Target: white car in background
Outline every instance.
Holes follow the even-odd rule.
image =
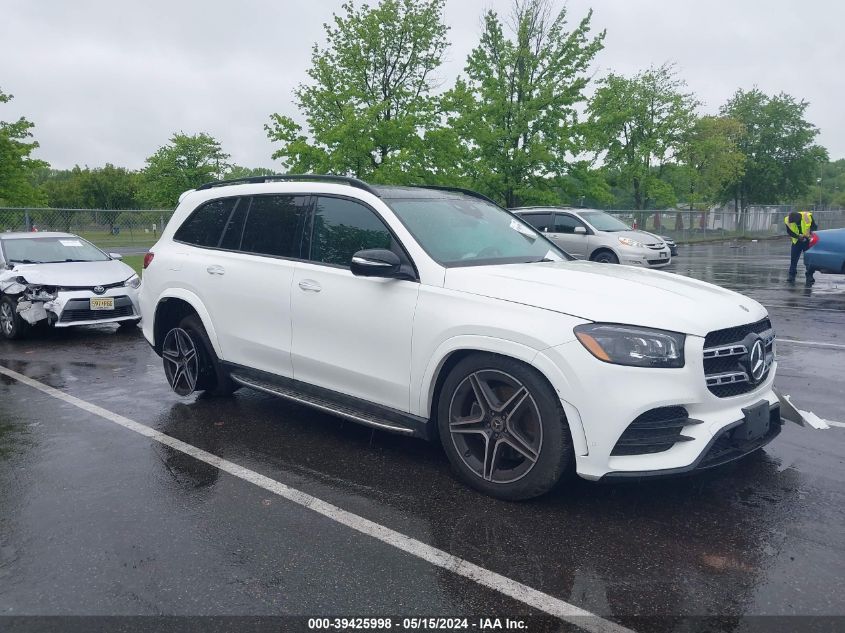
[[[632,265],[647,268],[663,268],[671,262],[671,247],[659,236],[640,230],[635,230],[617,218],[601,210],[543,207],[525,207],[512,210],[575,258],[605,263]]]
[[[137,299],[140,280],[131,267],[122,262],[119,254],[108,254],[75,234],[53,232],[0,233],[0,336],[7,339],[17,339],[24,335],[30,327],[43,322],[54,327],[116,323],[122,327],[133,327],[140,321],[140,312]]]
[[[765,308],[753,299],[707,283],[658,271],[572,260],[541,233],[478,193],[447,188],[378,186],[338,176],[286,175],[209,184],[184,194],[162,236],[146,257],[141,297],[144,336],[162,359],[165,376],[174,392],[185,397],[197,390],[225,396],[241,386],[272,394],[375,428],[441,442],[456,472],[468,484],[503,499],[524,499],[546,492],[571,470],[590,480],[675,474],[719,465],[761,448],[781,431],[778,399],[772,388],[776,370],[774,333]]]

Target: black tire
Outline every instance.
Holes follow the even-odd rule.
[[[118,327],[119,331],[123,332],[133,330],[137,327],[140,322],[140,319],[135,319],[135,320],[119,322]]]
[[[24,337],[30,329],[29,325],[17,312],[17,300],[5,295],[0,298],[0,336],[8,340],[15,340]]]
[[[443,447],[457,476],[467,484],[489,495],[506,500],[523,500],[539,496],[551,490],[574,463],[571,436],[560,401],[546,379],[533,368],[519,361],[493,354],[477,353],[463,359],[450,371],[441,388],[437,408],[438,429]],[[482,383],[491,411],[485,412],[485,405],[479,405],[477,386]],[[510,401],[519,401],[512,409],[508,409]],[[516,444],[523,445],[524,451],[515,450]]]
[[[592,260],[599,263],[619,264],[619,260],[617,256],[611,251],[603,250],[593,255]]]
[[[175,329],[181,329],[189,336],[197,352],[198,360],[198,374],[194,391],[201,391],[214,396],[229,396],[239,388],[230,378],[216,355],[202,323],[197,315],[188,315],[183,318]]]

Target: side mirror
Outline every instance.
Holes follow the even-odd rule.
[[[367,249],[356,252],[352,257],[350,267],[353,274],[357,276],[371,277],[394,278],[400,275],[401,263],[399,258],[394,252],[384,249]]]
[[[108,255],[111,259],[118,260],[122,260],[124,256],[118,253],[108,253]]]
[[[585,235],[587,234],[587,230],[586,227],[582,226],[577,226],[573,229],[574,234]]]

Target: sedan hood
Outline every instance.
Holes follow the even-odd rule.
[[[743,295],[708,283],[669,273],[618,265],[602,264],[586,261],[571,261],[448,268],[445,279],[446,288],[555,311],[591,321],[630,324],[703,336],[711,331],[762,320],[767,314],[762,305]]]
[[[12,272],[16,276],[24,277],[29,284],[67,287],[92,287],[98,285],[110,285],[120,283],[127,280],[134,274],[134,270],[119,260],[108,260],[95,262],[70,262],[43,264],[17,264]]]

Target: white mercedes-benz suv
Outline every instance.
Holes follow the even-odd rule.
[[[592,480],[676,474],[718,465],[759,449],[780,432],[781,416],[773,384],[776,369],[774,333],[765,308],[745,296],[703,282],[663,272],[574,260],[525,222],[474,191],[426,187],[373,186],[347,177],[284,175],[208,184],[184,194],[160,241],[147,253],[140,298],[144,336],[162,358],[166,377],[174,391],[184,397],[197,390],[225,395],[242,386],[261,390],[379,429],[440,441],[455,471],[466,483],[502,499],[524,499],[545,493],[568,471]]]

